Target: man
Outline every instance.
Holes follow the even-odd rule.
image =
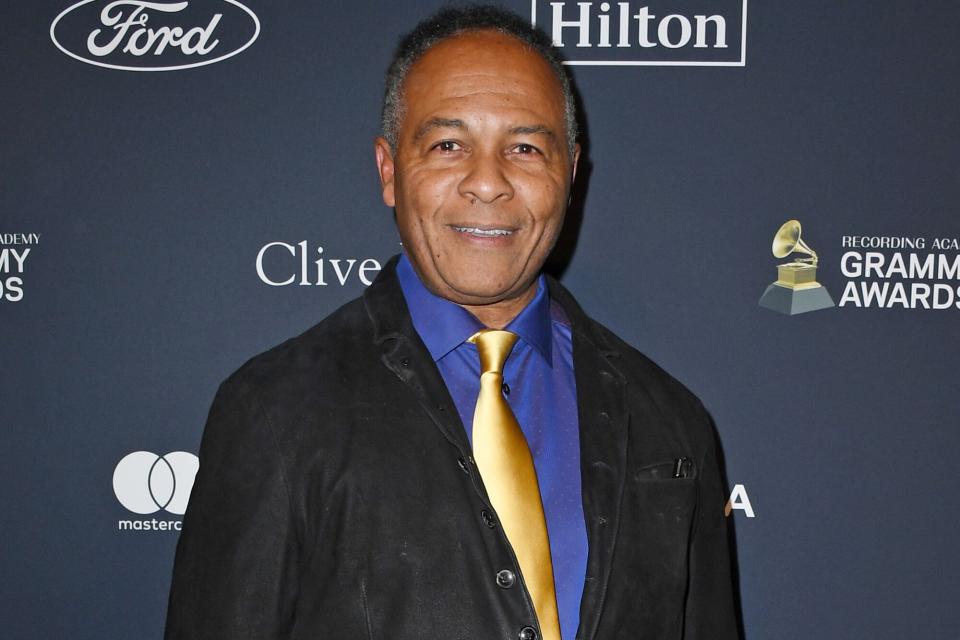
[[[310,330],[247,363],[220,387],[204,432],[200,465],[177,553],[166,638],[186,638],[489,638],[725,640],[736,636],[720,482],[710,421],[699,402],[675,380],[584,314],[567,291],[540,271],[560,232],[579,155],[570,87],[548,38],[512,14],[483,7],[444,11],[421,24],[401,44],[387,77],[383,136],[374,143],[384,202],[393,209],[405,252],[390,262],[366,293]]]

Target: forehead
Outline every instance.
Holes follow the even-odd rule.
[[[404,82],[404,121],[442,115],[443,111],[496,109],[516,112],[516,117],[535,117],[557,126],[562,126],[565,110],[565,101],[562,86],[552,66],[537,52],[516,38],[494,31],[472,31],[448,38],[430,48],[411,68]]]

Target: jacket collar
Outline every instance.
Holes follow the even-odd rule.
[[[558,302],[565,312],[571,323],[571,329],[576,339],[584,341],[601,355],[605,359],[611,361],[611,366],[621,355],[620,349],[610,343],[609,339],[598,329],[596,325],[583,310],[570,292],[552,276],[544,274],[544,279],[547,284],[550,297]],[[618,378],[623,379],[622,373],[614,367]]]
[[[397,268],[400,258],[399,253],[388,260],[372,284],[364,291],[363,298],[366,310],[373,324],[374,340],[379,345],[390,339],[411,339],[415,337],[422,344],[412,322],[411,315],[402,291],[397,273]],[[610,343],[606,336],[600,332],[566,288],[550,275],[544,275],[543,280],[547,286],[550,298],[556,300],[564,310],[571,323],[571,330],[578,339],[585,341],[609,361],[614,362],[620,355],[620,350]],[[622,380],[622,374],[617,370],[616,376]]]
[[[415,328],[395,270],[400,256],[395,256],[388,260],[375,280],[364,292],[363,301],[372,325],[374,343],[380,347],[382,363],[413,391],[419,402],[446,438],[460,450],[461,458],[465,460],[469,457],[470,448],[465,429],[437,366]]]
[[[381,344],[390,339],[408,338],[416,335],[408,308],[399,285],[396,272],[399,254],[388,260],[372,283],[363,293],[364,306],[373,325],[374,343]]]

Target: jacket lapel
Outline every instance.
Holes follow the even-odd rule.
[[[577,640],[591,640],[595,637],[604,606],[620,522],[621,504],[625,479],[629,415],[626,399],[625,378],[615,365],[620,354],[593,327],[591,322],[566,290],[551,279],[551,294],[562,306],[571,320],[581,449],[582,498],[589,545],[585,586],[581,599],[580,618]]]
[[[434,361],[414,328],[396,273],[396,266],[399,256],[395,256],[387,262],[375,281],[368,287],[363,296],[365,305],[374,327],[374,340],[381,347],[381,362],[413,391],[414,395],[435,424],[447,439],[458,448],[465,459],[469,457],[470,448],[464,427],[444,381]]]

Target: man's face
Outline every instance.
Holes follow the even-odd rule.
[[[376,151],[385,204],[394,208],[404,250],[426,286],[437,295],[466,306],[525,304],[536,292],[532,286],[561,229],[579,148],[571,158],[567,148],[563,89],[548,62],[513,38],[491,31],[477,31],[450,38],[434,46],[412,66],[403,85],[404,110],[399,129],[395,154],[381,137],[377,140]]]

